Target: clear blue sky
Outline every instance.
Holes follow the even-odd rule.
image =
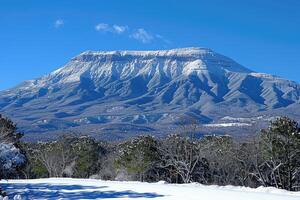
[[[0,89],[5,89],[13,86],[25,80],[32,79],[48,73],[65,64],[69,59],[85,50],[162,49],[196,46],[207,47],[232,58],[241,64],[253,70],[277,75],[300,82],[300,0],[179,0],[111,0],[107,1],[95,0],[51,0],[47,1],[21,0],[0,0]]]

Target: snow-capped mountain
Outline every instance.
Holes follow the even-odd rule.
[[[119,51],[101,52],[87,51],[75,57],[63,67],[43,77],[33,80],[27,81],[12,89],[0,92],[0,112],[5,114],[17,121],[20,127],[33,135],[42,132],[57,131],[63,129],[77,130],[92,133],[97,136],[101,134],[112,135],[121,137],[143,132],[168,132],[168,128],[172,127],[186,115],[191,116],[204,124],[210,123],[210,128],[215,124],[224,124],[224,118],[233,117],[252,117],[282,115],[288,115],[300,119],[296,109],[300,108],[300,87],[298,83],[267,74],[257,73],[240,65],[231,59],[205,48],[186,48],[180,49],[157,51]]]

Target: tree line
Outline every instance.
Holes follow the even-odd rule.
[[[269,186],[294,191],[300,191],[300,130],[297,122],[287,117],[281,117],[270,123],[269,127],[261,131],[252,138],[247,140],[238,140],[226,135],[208,135],[196,139],[194,132],[195,123],[185,125],[182,131],[160,139],[147,135],[143,135],[120,142],[110,142],[99,141],[87,136],[76,136],[72,134],[66,134],[54,141],[33,143],[20,141],[20,135],[17,131],[16,126],[8,119],[1,117],[0,124],[0,143],[12,143],[20,155],[24,155],[24,162],[18,163],[8,172],[1,166],[1,178],[36,178],[59,177],[94,178],[108,180],[141,181],[154,182],[163,180],[170,183],[186,183],[197,182],[202,184],[231,185],[252,187]],[[1,129],[2,121],[9,121],[8,125]],[[0,163],[2,158],[0,155]]]

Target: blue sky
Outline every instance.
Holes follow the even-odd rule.
[[[35,78],[53,71],[66,63],[71,58],[85,50],[140,50],[163,49],[197,46],[210,48],[222,54],[232,58],[241,64],[253,70],[277,75],[300,82],[300,1],[296,0],[202,0],[111,0],[107,1],[95,0],[53,0],[49,1],[19,0],[0,0],[0,89],[5,89],[14,86],[22,81]]]

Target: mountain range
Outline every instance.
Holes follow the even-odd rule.
[[[206,48],[183,48],[178,49],[155,51],[86,51],[73,58],[64,66],[49,74],[37,79],[26,81],[11,89],[0,92],[0,112],[16,121],[21,130],[25,132],[25,138],[35,140],[51,138],[61,132],[73,132],[91,135],[98,138],[113,139],[120,139],[143,133],[148,133],[161,136],[173,132],[183,119],[193,119],[202,126],[200,132],[226,133],[234,135],[250,134],[254,130],[262,127],[276,116],[287,115],[300,121],[300,91],[300,87],[298,83],[268,74],[254,72],[231,59]]]

